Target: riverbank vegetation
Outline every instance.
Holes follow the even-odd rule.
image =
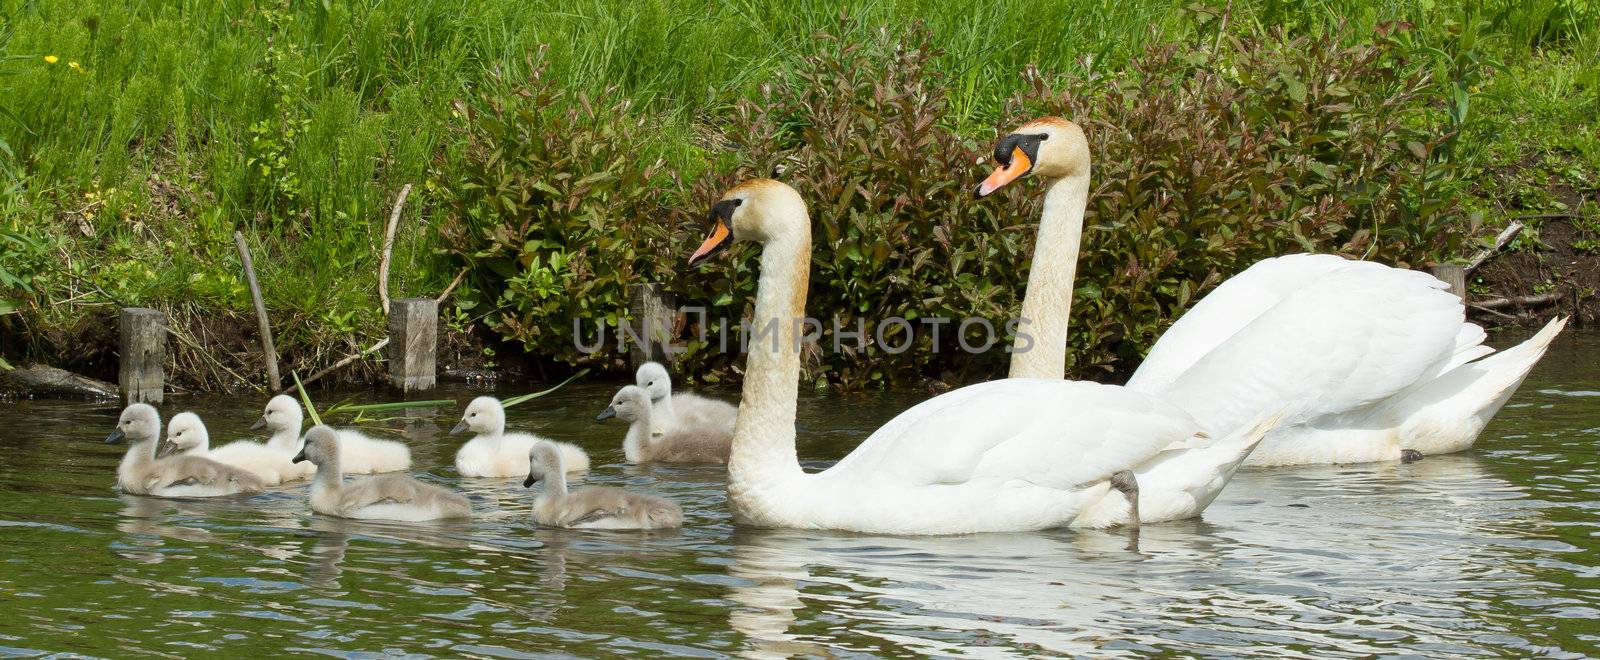
[[[1055,112],[1083,123],[1095,149],[1095,187],[1073,321],[1073,372],[1091,378],[1128,370],[1164,327],[1216,283],[1261,257],[1294,250],[1330,251],[1414,267],[1463,257],[1513,216],[1540,215],[1512,249],[1534,254],[1547,221],[1580,257],[1600,243],[1600,137],[1600,5],[1586,0],[1472,3],[1240,2],[1202,7],[1167,2],[961,3],[933,0],[850,4],[810,2],[473,3],[134,2],[43,0],[7,9],[0,71],[0,355],[13,362],[37,359],[103,376],[114,368],[116,306],[138,304],[169,310],[178,386],[214,389],[261,381],[249,297],[230,236],[239,229],[248,237],[287,368],[307,373],[372,344],[385,333],[375,274],[394,193],[414,183],[393,251],[390,295],[438,295],[459,279],[443,307],[452,362],[501,368],[616,367],[618,352],[582,353],[573,342],[573,319],[622,321],[628,283],[663,282],[680,304],[704,306],[736,326],[754,294],[754,263],[726,258],[693,271],[683,266],[714,196],[740,177],[777,175],[806,195],[816,223],[811,313],[849,328],[892,316],[1007,319],[1018,308],[1038,209],[1035,186],[1014,186],[996,199],[969,199],[993,140],[1025,117]],[[998,374],[1004,353],[966,354],[948,331],[935,352],[931,333],[918,333],[916,350],[818,351],[808,365],[815,382],[857,387]],[[736,361],[691,340],[683,371],[714,380]],[[1532,287],[1594,287],[1551,268]],[[377,372],[368,362],[342,373],[358,381]]]

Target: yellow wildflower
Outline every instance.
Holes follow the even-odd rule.
[[[54,55],[45,55],[42,59],[48,64],[54,64],[58,62],[59,58]]]
[[[71,61],[68,63],[68,67],[75,72],[82,73],[83,70],[79,63],[75,61]]]

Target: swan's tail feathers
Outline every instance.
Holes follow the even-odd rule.
[[[1425,455],[1457,451],[1470,447],[1476,436],[1509,399],[1566,325],[1568,318],[1555,318],[1529,340],[1479,360],[1462,365],[1406,393],[1387,407],[1392,420],[1401,423],[1402,441],[1406,448],[1418,450]]]
[[[1452,356],[1449,361],[1438,373],[1446,373],[1464,364],[1493,353],[1494,349],[1483,344],[1487,339],[1487,334],[1481,327],[1473,323],[1463,323],[1455,341],[1455,346]]]
[[[1280,409],[1274,412],[1263,415],[1250,425],[1243,427],[1237,432],[1212,444],[1210,448],[1227,452],[1225,457],[1219,465],[1225,473],[1230,474],[1258,447],[1268,434],[1278,426],[1285,414],[1285,409]]]
[[[1455,370],[1474,373],[1471,390],[1479,395],[1481,403],[1469,412],[1485,423],[1495,415],[1520,385],[1536,363],[1544,356],[1553,341],[1565,327],[1569,318],[1556,317],[1531,338],[1517,345]],[[1448,378],[1456,372],[1451,372],[1443,378]]]

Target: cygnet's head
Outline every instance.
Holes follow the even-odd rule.
[[[671,395],[671,380],[667,370],[663,365],[657,362],[647,362],[639,367],[636,373],[636,385],[646,389],[652,402],[657,402]]]
[[[115,444],[125,439],[131,444],[155,440],[160,434],[160,416],[156,409],[148,404],[136,403],[128,406],[122,411],[115,429],[104,441],[108,444]]]
[[[284,394],[273,397],[265,407],[262,417],[251,426],[252,431],[266,427],[272,434],[287,429],[298,430],[303,421],[303,412],[299,402],[289,395]]]
[[[791,187],[778,181],[767,179],[753,179],[731,188],[710,210],[710,230],[708,236],[690,258],[690,265],[700,262],[726,247],[733,241],[747,241],[765,243],[779,237],[803,238],[809,242],[810,231],[809,220],[803,198]]]
[[[302,449],[293,459],[294,463],[309,461],[316,465],[321,466],[337,459],[339,450],[337,434],[331,427],[324,425],[316,425],[305,436],[305,443]]]
[[[551,474],[563,474],[564,468],[559,449],[552,443],[545,441],[538,441],[529,449],[530,469],[529,474],[523,483],[524,487],[529,487]]]
[[[997,142],[994,154],[997,169],[976,188],[975,197],[986,196],[1018,178],[1034,175],[1051,180],[1088,173],[1090,164],[1090,155],[1087,141],[1081,128],[1068,120],[1057,117],[1044,117],[1026,123]]]
[[[205,450],[209,448],[209,437],[207,429],[199,416],[192,412],[183,412],[174,416],[169,422],[166,436],[158,445],[155,452],[156,458],[163,458],[167,456],[186,453],[196,450]]]
[[[497,398],[489,396],[482,396],[471,401],[464,411],[461,421],[449,433],[453,435],[469,430],[479,433],[498,433],[503,432],[505,423],[505,415],[503,406]]]
[[[601,421],[614,417],[630,422],[635,421],[647,411],[652,404],[648,390],[640,386],[629,385],[622,388],[615,394],[609,406],[596,417],[596,421]]]

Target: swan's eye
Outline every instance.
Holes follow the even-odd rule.
[[[469,414],[469,417],[474,417],[478,416],[478,413],[474,412],[474,413]]]

